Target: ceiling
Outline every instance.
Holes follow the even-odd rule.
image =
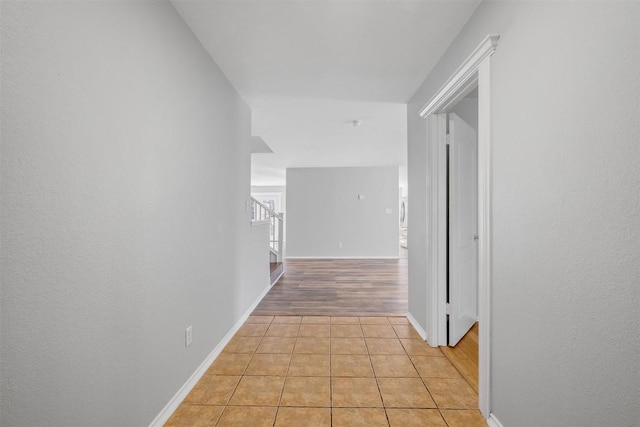
[[[470,17],[480,0],[376,0],[293,0],[285,1],[209,0],[172,0],[173,4],[205,48],[252,110],[252,134],[261,137],[274,152],[252,154],[252,185],[285,185],[285,168],[290,167],[363,166],[400,166],[400,184],[406,187],[406,103]],[[361,121],[359,126],[353,126],[353,120]]]

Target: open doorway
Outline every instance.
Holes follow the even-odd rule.
[[[447,177],[446,181],[447,205],[446,229],[447,245],[447,279],[446,283],[447,305],[447,345],[454,347],[478,320],[478,267],[477,263],[478,247],[478,220],[477,203],[478,199],[477,128],[477,87],[471,93],[452,107],[450,111],[445,113],[446,126]]]
[[[442,347],[443,352],[477,392],[478,388],[478,160],[477,152],[478,144],[478,89],[476,85],[466,96],[451,107],[448,112],[441,113],[446,124],[445,130],[447,167],[446,174],[446,236],[447,246],[446,269],[446,288],[447,308],[446,313],[447,345]]]
[[[477,315],[479,326],[477,330],[478,338],[478,398],[479,408],[486,419],[491,418],[490,403],[490,325],[491,241],[491,200],[490,99],[490,68],[491,56],[496,49],[499,35],[488,35],[454,72],[432,99],[423,107],[419,114],[427,120],[428,131],[429,175],[430,190],[428,196],[428,208],[429,259],[430,275],[428,279],[427,305],[429,314],[428,327],[425,333],[428,342],[433,346],[448,346],[448,332],[447,311],[453,310],[456,303],[450,300],[453,295],[447,295],[448,273],[448,218],[447,183],[448,176],[447,143],[448,115],[457,104],[477,88],[478,92],[477,159],[475,163],[477,170],[477,234],[470,236],[477,241]]]

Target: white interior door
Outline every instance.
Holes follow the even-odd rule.
[[[477,194],[478,190],[477,179],[477,131],[452,112],[449,116],[449,314],[448,345],[455,346],[477,320],[478,292],[477,232],[478,217],[477,212]]]

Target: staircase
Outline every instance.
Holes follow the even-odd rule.
[[[274,285],[280,277],[284,274],[283,253],[283,214],[276,212],[269,207],[252,197],[251,200],[251,221],[254,223],[269,223],[269,251],[270,269],[271,285]]]
[[[284,264],[281,262],[271,262],[270,265],[270,275],[271,285],[275,284],[284,273]]]

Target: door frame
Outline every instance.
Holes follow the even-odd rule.
[[[446,328],[446,162],[446,116],[445,112],[459,101],[477,84],[479,93],[478,105],[478,287],[479,349],[479,373],[478,394],[479,408],[485,418],[490,418],[490,395],[491,265],[491,146],[490,59],[498,44],[499,35],[488,35],[464,61],[435,95],[419,112],[420,117],[428,120],[429,128],[429,170],[430,194],[428,198],[428,209],[429,256],[427,260],[431,273],[428,279],[431,284],[426,308],[430,314],[430,328],[426,332],[429,343],[434,346],[447,345]]]

